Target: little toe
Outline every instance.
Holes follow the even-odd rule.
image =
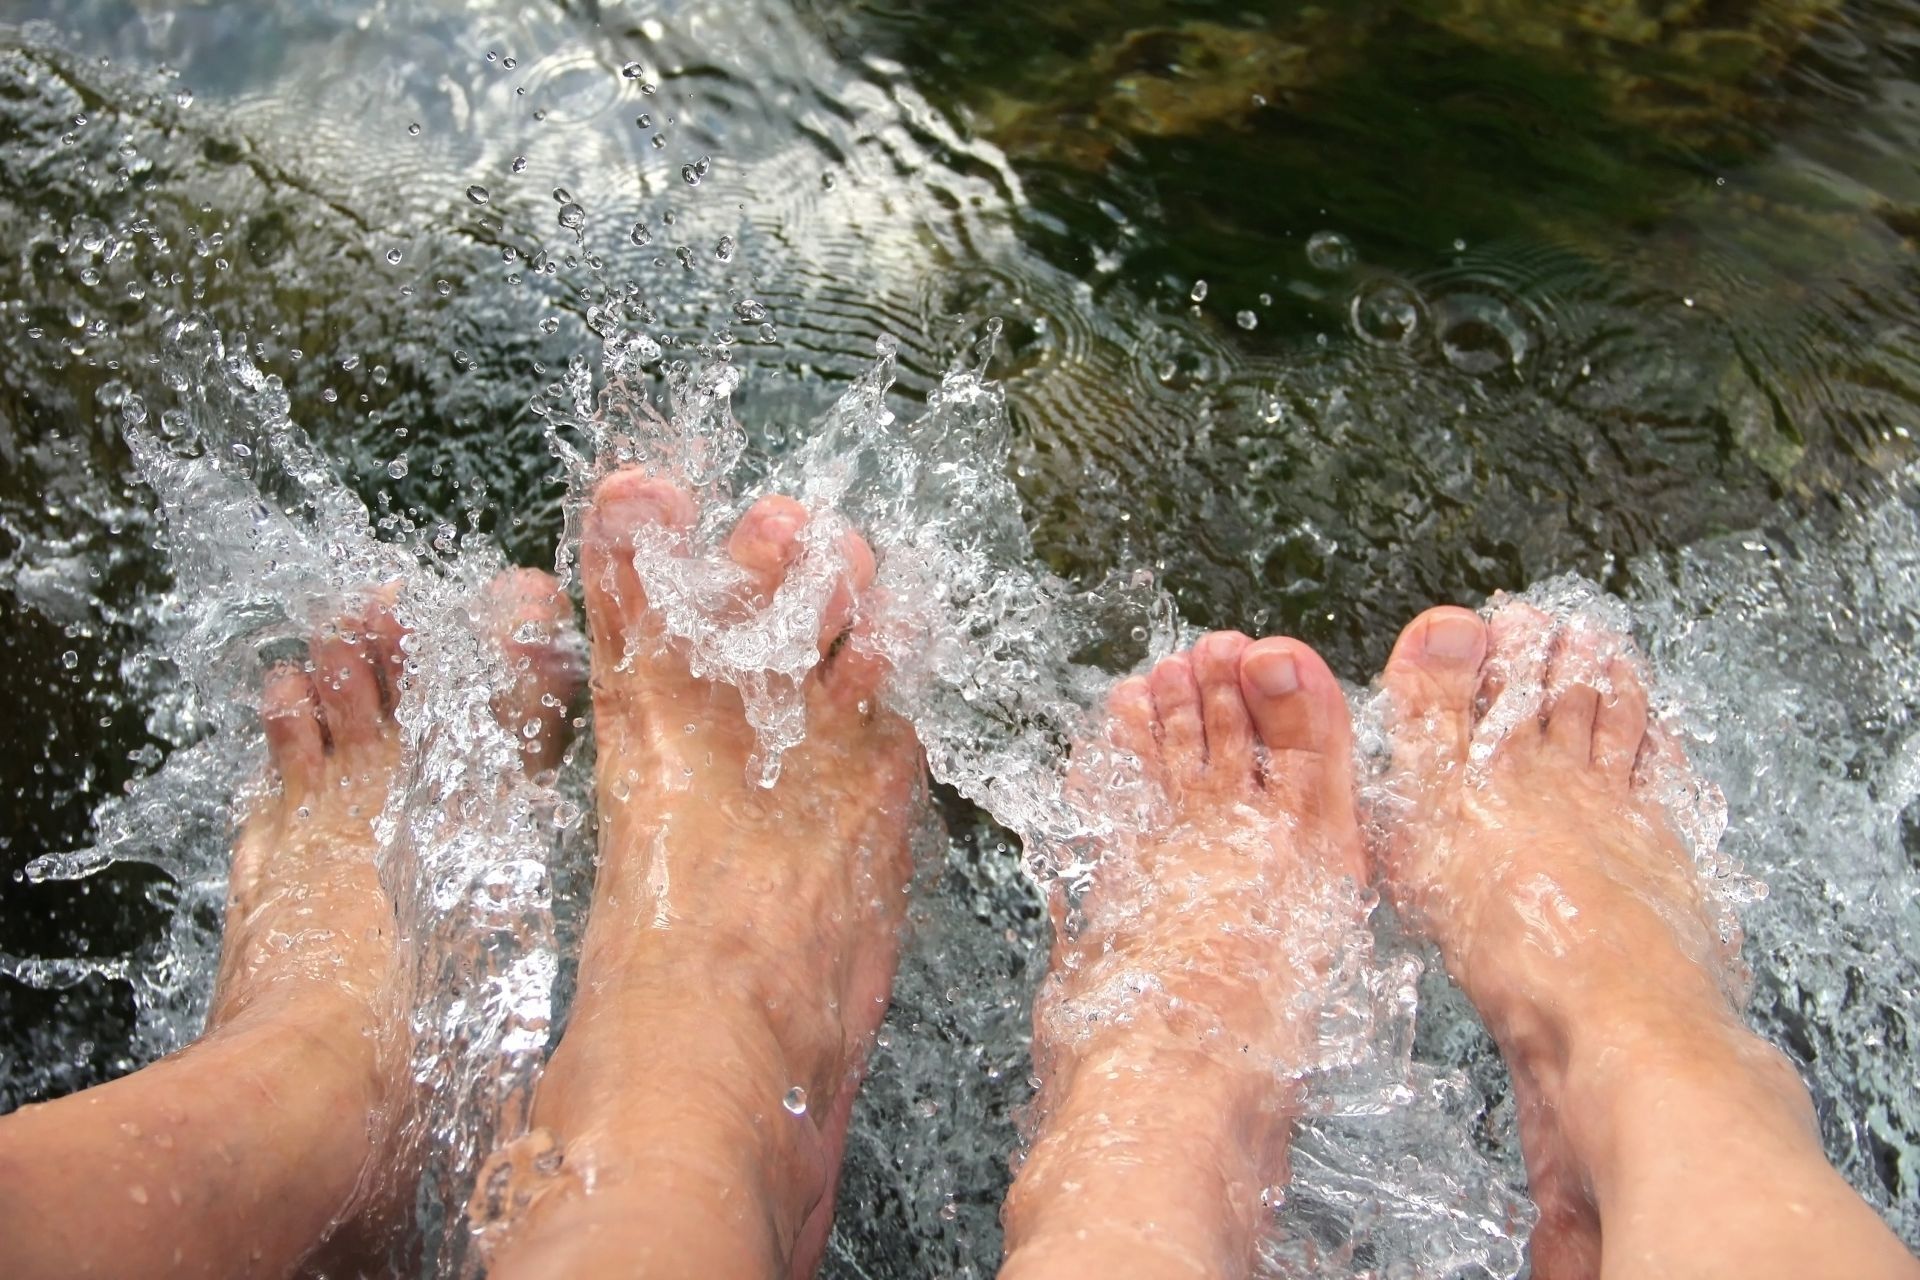
[[[1424,744],[1440,749],[1449,759],[1464,760],[1472,731],[1476,697],[1489,644],[1488,627],[1475,612],[1464,608],[1445,606],[1426,610],[1401,632],[1381,679],[1401,723],[1422,725]]]
[[[505,571],[489,585],[490,625],[494,628],[514,680],[512,687],[495,699],[495,715],[515,735],[530,773],[555,766],[568,741],[566,711],[583,682],[585,666],[572,606],[551,574],[523,568]]]
[[[1351,818],[1352,721],[1340,683],[1316,652],[1305,643],[1288,637],[1270,637],[1251,642],[1240,655],[1238,678],[1244,700],[1268,757],[1264,773],[1268,788],[1295,814]]]
[[[1192,789],[1203,782],[1207,759],[1207,748],[1200,690],[1188,654],[1178,653],[1160,661],[1147,677],[1154,700],[1166,780],[1175,787]]]
[[[1602,698],[1595,718],[1592,751],[1592,761],[1617,784],[1626,784],[1629,780],[1647,734],[1649,702],[1646,686],[1633,661],[1625,656],[1613,658],[1608,667],[1609,692]]]
[[[356,621],[343,620],[330,623],[310,645],[309,653],[313,685],[323,713],[329,741],[335,752],[352,751],[386,736],[388,723],[384,708],[386,698],[377,668],[379,645],[376,639]]]
[[[697,514],[692,496],[668,481],[651,477],[637,467],[624,467],[606,476],[596,487],[584,523],[581,553],[583,587],[590,626],[596,639],[621,636],[629,624],[645,615],[645,593],[633,563],[634,548],[647,537],[681,540]]]
[[[260,708],[271,765],[288,789],[304,792],[318,786],[324,766],[326,747],[319,702],[309,675],[293,664],[282,664],[269,672],[263,684]]]
[[[1239,632],[1214,632],[1203,638],[1193,649],[1192,666],[1200,688],[1209,767],[1217,772],[1230,771],[1236,776],[1222,781],[1253,783],[1258,769],[1253,749],[1254,729],[1242,689],[1239,672],[1241,654],[1253,641]]]

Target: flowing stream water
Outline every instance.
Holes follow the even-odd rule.
[[[420,1175],[397,1256],[422,1275],[474,1267],[467,1202],[480,1156],[523,1126],[528,1092],[564,1012],[593,849],[587,737],[556,777],[529,778],[486,708],[506,674],[482,635],[483,585],[507,562],[567,567],[585,485],[626,448],[704,487],[714,527],[768,488],[836,507],[875,543],[887,592],[909,605],[892,698],[913,716],[942,787],[897,993],[856,1116],[826,1274],[843,1277],[991,1275],[1049,929],[1033,875],[1080,877],[1079,851],[1131,813],[1070,804],[1059,762],[1111,677],[1213,625],[1302,635],[1363,693],[1399,626],[1426,604],[1524,588],[1560,610],[1630,617],[1662,677],[1664,708],[1725,800],[1725,836],[1696,852],[1767,885],[1740,896],[1757,1024],[1805,1068],[1831,1156],[1910,1244],[1920,1246],[1920,737],[1920,471],[1915,471],[1920,111],[1914,13],[1901,4],[1768,4],[1745,20],[1459,3],[1284,8],[1265,20],[1199,4],[1175,21],[1117,6],[996,14],[825,5],[398,3],[305,6],[16,5],[0,28],[0,327],[0,582],[9,604],[0,919],[0,1108],[62,1094],[133,1068],[196,1034],[212,980],[231,823],[262,758],[250,707],[260,667],[366,582],[400,579],[414,681],[401,708],[409,784],[381,821],[383,872],[407,923]],[[1435,961],[1382,918],[1350,973],[1265,1265],[1271,1275],[1516,1276],[1531,1222],[1504,1069]],[[753,628],[713,628],[690,588],[674,621],[707,666],[746,687],[771,767],[799,729],[782,683],[807,667],[828,565],[808,559],[792,592]]]

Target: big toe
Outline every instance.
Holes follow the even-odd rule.
[[[584,649],[571,604],[552,575],[530,569],[512,569],[496,577],[487,594],[491,615],[487,622],[497,636],[513,682],[495,701],[495,714],[516,735],[529,771],[536,772],[556,766],[569,738],[567,710],[585,679]]]
[[[1251,642],[1239,655],[1238,684],[1252,723],[1266,754],[1263,776],[1267,791],[1294,817],[1352,826],[1352,725],[1345,697],[1337,679],[1312,647],[1292,638],[1272,637]]]
[[[1464,762],[1472,732],[1475,700],[1489,644],[1488,627],[1477,614],[1461,607],[1443,606],[1427,610],[1405,628],[1398,639],[1380,681],[1391,701],[1396,722],[1396,747],[1417,746],[1425,757],[1437,752],[1445,761]]]
[[[622,636],[646,615],[647,599],[634,559],[637,548],[653,545],[680,550],[697,513],[693,497],[668,481],[650,476],[637,467],[624,467],[609,474],[596,485],[584,523],[581,552],[583,586],[589,621],[596,643]]]

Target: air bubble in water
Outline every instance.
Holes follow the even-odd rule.
[[[478,185],[470,185],[466,191],[466,196],[475,206],[484,206],[490,201],[490,194],[485,187]]]
[[[1331,230],[1312,233],[1306,244],[1306,255],[1310,264],[1318,270],[1333,273],[1343,272],[1351,268],[1356,260],[1357,255],[1350,241],[1340,234]]]
[[[796,1116],[800,1116],[806,1113],[808,1104],[806,1091],[802,1086],[796,1085],[789,1089],[783,1097],[782,1102],[783,1107],[790,1113]]]

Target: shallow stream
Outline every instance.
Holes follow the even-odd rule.
[[[1830,1155],[1920,1248],[1920,476],[1911,437],[1920,427],[1920,8],[1900,2],[1579,6],[1480,0],[1275,6],[826,2],[156,4],[20,0],[0,30],[0,575],[9,749],[0,756],[0,1110],[109,1079],[193,1035],[208,993],[231,801],[259,759],[245,705],[254,663],[354,584],[402,573],[435,670],[422,709],[489,678],[461,619],[477,586],[503,561],[550,566],[579,473],[554,446],[591,433],[580,385],[665,397],[705,410],[679,443],[738,437],[732,492],[775,479],[841,495],[953,611],[952,653],[1057,702],[929,701],[948,839],[931,851],[907,964],[856,1121],[827,1274],[843,1277],[991,1275],[1047,926],[1010,829],[1044,830],[1052,810],[1021,768],[1057,747],[1074,701],[1188,627],[1299,634],[1361,686],[1417,610],[1580,573],[1625,598],[1730,809],[1725,849],[1771,890],[1746,912],[1757,1022],[1808,1071]],[[404,871],[422,930],[416,1064],[451,1102],[421,1122],[446,1142],[422,1189],[411,1266],[457,1273],[470,1153],[513,1125],[564,995],[591,840],[582,757],[551,791],[514,778],[477,715],[462,735],[421,735],[413,768],[440,792],[482,797],[488,821],[415,829]],[[1505,1076],[1469,1012],[1431,971],[1399,1092],[1370,1077],[1303,1135],[1269,1268],[1277,1275],[1520,1275],[1528,1217]],[[877,343],[895,352],[891,388],[874,381]]]

